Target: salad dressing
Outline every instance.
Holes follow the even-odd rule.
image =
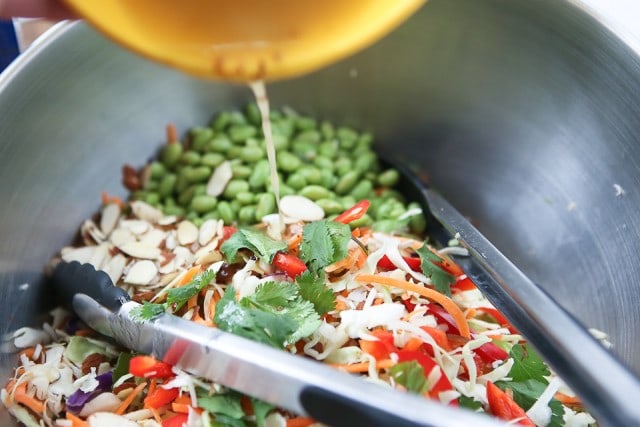
[[[283,216],[280,205],[280,192],[279,179],[277,171],[277,167],[275,147],[273,140],[273,136],[269,110],[269,103],[266,91],[266,86],[263,81],[256,81],[249,84],[250,87],[256,99],[256,102],[261,114],[261,120],[270,172],[270,182],[275,199],[278,213],[278,220],[275,234],[280,241],[284,225]]]

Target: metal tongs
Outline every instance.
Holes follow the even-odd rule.
[[[370,383],[316,362],[233,335],[166,314],[144,323],[131,320],[130,311],[137,306],[122,289],[115,287],[106,273],[95,270],[91,265],[60,262],[51,276],[57,291],[78,316],[96,331],[113,338],[127,348],[152,355],[179,368],[302,415],[306,415],[332,426],[501,426],[498,420],[466,410],[452,407]],[[447,239],[455,235],[472,257],[455,259],[487,297],[529,341],[551,367],[580,397],[590,412],[601,425],[618,426],[640,425],[640,379],[624,366],[566,311],[529,279],[443,198],[401,167],[394,165],[404,173],[406,190],[412,197],[422,199],[424,206],[448,232]]]

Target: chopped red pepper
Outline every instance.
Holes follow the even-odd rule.
[[[179,388],[173,388],[167,389],[160,387],[156,387],[144,400],[144,404],[146,407],[150,407],[154,409],[157,409],[172,402],[178,397],[179,393]]]
[[[399,351],[398,350],[394,343],[393,333],[385,330],[375,330],[370,333],[378,339],[378,341],[360,340],[360,348],[366,353],[371,355],[377,360],[388,359],[391,353]]]
[[[188,414],[187,414],[180,413],[173,416],[162,421],[162,427],[181,427],[188,422]]]
[[[495,344],[491,342],[487,342],[476,349],[475,353],[479,355],[484,362],[491,364],[494,362],[499,360],[502,361],[506,360],[509,356],[509,354],[501,348]]]
[[[138,377],[153,378],[168,378],[174,376],[171,365],[158,360],[151,356],[138,355],[130,359],[129,366],[129,372],[133,375]]]
[[[515,421],[520,425],[530,427],[535,427],[535,425],[527,415],[525,411],[506,393],[494,384],[491,382],[487,382],[487,399],[489,404],[489,408],[493,415],[504,420],[511,421]]]
[[[290,277],[294,278],[307,270],[307,267],[303,261],[299,258],[294,255],[281,252],[275,254],[273,261],[273,265],[278,269],[282,271]]]
[[[495,308],[485,307],[477,307],[477,311],[485,313],[490,315],[496,321],[502,326],[508,328],[512,334],[518,334],[517,330],[513,326],[506,317]]]
[[[367,200],[362,200],[355,205],[339,215],[334,219],[335,222],[339,222],[341,223],[348,224],[363,217],[366,213],[371,203]]]
[[[446,334],[443,330],[436,328],[426,326],[422,326],[421,329],[428,333],[434,340],[438,346],[442,348],[446,351],[451,351],[451,344],[450,344]],[[433,347],[429,343],[424,343],[424,348],[427,353],[428,354],[433,357],[434,353]]]
[[[421,271],[421,262],[420,258],[410,257],[406,257],[402,256],[403,260],[407,263],[411,270],[419,272]],[[384,270],[393,270],[397,268],[385,254],[378,262],[377,266]]]

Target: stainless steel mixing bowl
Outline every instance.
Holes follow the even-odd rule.
[[[636,326],[640,324],[640,209],[640,58],[611,30],[577,6],[580,1],[540,0],[433,0],[418,14],[384,41],[354,57],[313,75],[268,87],[274,105],[288,104],[301,111],[376,132],[377,144],[421,171],[507,255],[585,325],[609,332],[615,354],[634,371],[640,374],[640,343]],[[0,81],[0,334],[34,321],[51,303],[51,293],[40,278],[44,263],[63,245],[70,241],[82,219],[97,209],[101,190],[121,195],[120,168],[123,163],[142,165],[163,141],[164,125],[171,121],[181,129],[206,122],[215,111],[241,105],[251,99],[248,88],[196,80],[138,58],[118,48],[80,23],[63,27],[20,60]],[[0,362],[0,382],[6,378],[12,358],[4,353]]]

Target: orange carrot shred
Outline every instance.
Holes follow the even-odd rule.
[[[26,391],[27,387],[27,383],[23,382],[14,389],[14,394],[13,398],[15,402],[19,403],[27,407],[38,414],[42,414],[44,411],[44,403],[37,399],[28,395]]]
[[[147,382],[142,382],[127,396],[116,410],[114,414],[122,415],[131,404],[134,400],[142,391],[147,385]]]
[[[66,419],[72,422],[72,427],[84,427],[88,426],[88,423],[77,416],[67,411],[66,414]]]
[[[160,424],[162,424],[162,419],[160,413],[156,408],[150,407],[146,407],[147,410],[148,408],[151,412],[155,420]]]
[[[179,280],[178,286],[183,286],[189,284],[198,273],[200,272],[201,268],[198,264],[197,266],[191,267],[184,275],[180,281]]]
[[[396,287],[409,291],[414,292],[424,297],[432,300],[441,305],[448,313],[452,315],[458,327],[461,336],[470,340],[470,332],[468,323],[462,310],[448,297],[434,290],[409,282],[400,280],[385,276],[366,274],[360,274],[355,279],[356,281],[363,282],[376,283],[389,286]]]
[[[307,427],[315,423],[315,420],[311,418],[305,417],[294,417],[296,418],[291,418],[286,421],[286,427]]]
[[[360,363],[348,364],[332,364],[329,366],[348,372],[353,373],[366,372],[369,370],[370,362],[358,362]],[[396,362],[390,359],[384,359],[376,362],[376,367],[378,370],[382,369],[386,369],[394,366]]]

